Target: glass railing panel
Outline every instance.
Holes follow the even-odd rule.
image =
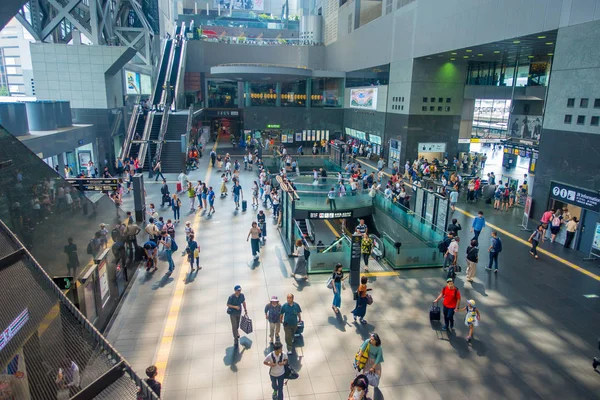
[[[411,246],[403,246],[398,249],[395,246],[395,241],[388,234],[382,233],[382,240],[384,244],[386,261],[395,269],[423,267],[440,267],[443,263],[443,255],[437,250],[437,243],[429,242],[423,242],[420,244],[411,243]]]
[[[332,273],[334,266],[338,263],[342,264],[344,273],[349,271],[351,254],[350,249],[350,240],[344,236],[334,244],[320,249],[315,246],[309,246],[310,254],[308,262],[308,273]]]
[[[329,199],[326,192],[309,192],[297,191],[299,198],[296,202],[296,209],[303,210],[328,211],[341,210],[346,210],[364,207],[369,207],[373,205],[373,198],[370,197],[367,191],[362,190],[353,195],[349,191],[343,196],[336,196],[334,200],[335,202],[335,207]]]

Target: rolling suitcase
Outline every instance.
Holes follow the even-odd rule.
[[[242,200],[242,212],[246,212],[247,210],[247,202],[246,200]]]
[[[440,309],[436,301],[436,303],[432,305],[429,311],[429,315],[430,321],[440,321],[441,313]]]
[[[177,193],[182,192],[182,187],[181,183],[178,182],[176,186],[176,191],[179,192]]]

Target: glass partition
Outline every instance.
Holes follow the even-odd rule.
[[[337,195],[333,201],[329,200],[326,192],[317,192],[297,191],[299,198],[295,203],[296,209],[301,210],[329,211],[342,210],[347,210],[364,207],[369,207],[373,205],[373,198],[369,197],[369,190],[359,190],[355,195],[351,195],[348,191],[346,195],[341,196]]]
[[[351,254],[350,247],[351,244],[349,238],[344,235],[339,239],[324,249],[319,249],[315,246],[309,246],[310,254],[308,261],[308,273],[332,273],[334,266],[338,263],[342,264],[344,272],[349,272]]]
[[[343,107],[343,93],[344,91],[342,78],[312,78],[311,95],[311,107]]]
[[[381,238],[384,245],[386,261],[395,269],[399,269],[421,267],[440,267],[443,263],[443,254],[438,251],[437,246],[437,242],[422,242],[422,244],[417,244],[413,243],[409,246],[402,246],[398,249],[395,245],[396,241],[389,235],[385,232],[381,232]]]
[[[282,82],[281,87],[281,105],[285,107],[306,107],[306,80],[298,80],[296,81]]]
[[[250,102],[251,106],[276,106],[276,100],[277,96],[276,91],[276,84],[263,84],[250,82]]]

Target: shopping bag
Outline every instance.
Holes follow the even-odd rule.
[[[252,321],[247,315],[243,315],[240,322],[240,328],[244,333],[249,334],[253,332],[253,326]]]
[[[285,368],[284,378],[290,380],[298,379],[299,375],[292,367],[287,364],[286,363]]]
[[[367,299],[367,305],[372,305],[373,303],[373,299],[371,295],[369,294],[368,293],[366,297]]]
[[[379,386],[380,376],[377,374],[373,372],[370,371],[365,374],[365,375],[367,378],[370,386],[377,387]]]
[[[333,289],[333,281],[332,277],[330,277],[327,282],[327,288],[329,289]]]

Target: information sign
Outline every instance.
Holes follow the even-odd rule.
[[[83,191],[100,191],[104,192],[109,191],[113,191],[118,189],[118,178],[69,178],[65,180]]]
[[[600,212],[600,193],[576,187],[567,184],[551,181],[550,198],[566,203],[570,204],[595,212]]]

